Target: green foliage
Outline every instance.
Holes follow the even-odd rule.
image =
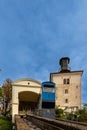
[[[66,115],[66,119],[69,120],[77,121],[77,115],[72,113],[71,111],[71,113],[67,113]]]
[[[82,109],[79,110],[75,112],[65,112],[63,109],[56,107],[56,117],[58,118],[71,120],[76,121],[83,122],[87,122],[87,104],[84,104]]]
[[[8,120],[3,117],[0,117],[0,130],[12,130],[13,125],[12,125],[11,121]]]
[[[78,111],[78,116],[79,114],[78,118],[78,121],[85,122],[87,122],[87,110],[84,106],[84,108]]]
[[[64,110],[60,108],[56,107],[56,117],[59,118],[64,118]]]
[[[72,120],[82,122],[87,122],[87,104],[84,104],[83,108],[73,113],[69,113],[67,114],[67,118],[68,120]]]

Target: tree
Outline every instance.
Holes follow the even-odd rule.
[[[6,117],[7,112],[11,110],[11,106],[10,105],[12,97],[12,81],[10,79],[6,79],[2,87],[3,95],[3,113]]]
[[[1,115],[2,105],[2,88],[0,88],[0,113]]]
[[[83,104],[83,108],[82,109],[78,111],[78,115],[79,115],[78,121],[85,122],[87,122],[87,104],[85,104],[87,103]]]
[[[68,120],[72,120],[82,122],[87,122],[87,104],[86,103],[84,104],[83,105],[82,109],[80,109],[77,111],[73,113],[72,112],[68,114],[67,118]]]
[[[56,106],[56,117],[58,118],[62,118],[63,120],[64,116],[64,110]]]
[[[2,88],[0,88],[0,100],[2,97]]]

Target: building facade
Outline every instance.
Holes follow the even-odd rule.
[[[21,114],[29,113],[30,111],[34,111],[36,109],[38,101],[38,99],[41,93],[41,83],[38,81],[32,79],[26,78],[25,79],[21,79],[16,81],[12,83],[12,122],[14,122],[14,119],[15,115],[20,115],[18,114],[22,115]]]
[[[50,73],[50,81],[54,82],[55,84],[56,82],[56,106],[58,106],[58,107],[63,109],[67,111],[75,111],[81,108],[81,96],[82,98],[81,94],[82,78],[81,79],[83,72],[82,70],[78,71],[71,71],[68,65],[70,61],[71,60],[67,57],[63,57],[65,58],[61,58],[59,62],[59,63],[61,67],[60,72]]]

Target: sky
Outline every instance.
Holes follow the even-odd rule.
[[[59,65],[59,61],[61,57],[68,57],[70,58],[70,62],[69,66],[70,66],[72,71],[83,70],[82,83],[82,101],[83,103],[87,103],[87,0],[0,0],[0,84],[3,84],[6,79],[9,78],[13,81],[23,78],[31,78],[37,80],[41,82],[49,80],[50,73],[54,72],[58,72],[60,67]]]

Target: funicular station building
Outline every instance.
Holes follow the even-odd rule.
[[[59,72],[50,73],[50,81],[54,82],[56,85],[56,100],[55,98],[56,106],[57,106],[67,111],[76,111],[76,110],[81,108],[81,93],[82,79],[81,79],[83,72],[82,70],[76,71],[71,71],[69,67],[69,65],[70,59],[68,57],[64,57],[60,59],[59,63],[61,67],[61,68]],[[25,79],[21,79],[16,81],[12,83],[12,120],[14,123],[14,116],[17,114],[30,113],[28,112],[34,111],[37,107],[38,102],[39,98],[41,95],[42,88],[41,86],[41,82],[32,79],[26,78]]]
[[[26,114],[30,112],[35,110],[37,106],[38,101],[41,94],[41,83],[35,80],[26,78],[27,79],[21,79],[16,81],[12,83],[12,120],[14,123],[14,116],[17,114]]]

